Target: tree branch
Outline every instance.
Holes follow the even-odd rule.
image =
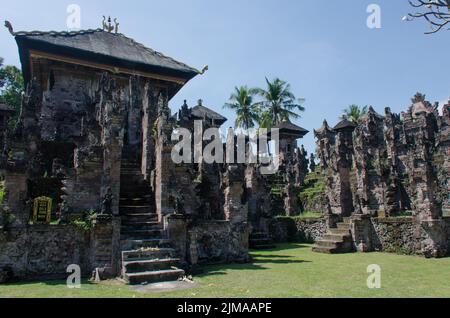
[[[429,23],[431,27],[431,31],[424,33],[427,34],[433,34],[438,32],[450,25],[450,0],[409,0],[410,5],[421,10],[421,12],[414,13],[410,13],[409,16],[410,20],[423,18]],[[450,30],[448,27],[447,30]]]

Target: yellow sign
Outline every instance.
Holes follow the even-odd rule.
[[[50,224],[51,220],[52,200],[51,198],[47,197],[39,197],[35,199],[34,198],[33,213],[33,220],[34,224]]]

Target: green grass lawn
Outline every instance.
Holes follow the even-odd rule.
[[[254,262],[250,264],[222,265],[205,267],[203,273],[193,278],[200,284],[197,288],[161,294],[142,294],[131,290],[129,286],[109,283],[100,285],[84,283],[81,289],[75,290],[68,289],[63,282],[29,283],[5,285],[0,285],[0,297],[178,297],[182,298],[199,297],[233,297],[237,298],[254,297],[450,297],[450,258],[442,259],[428,259],[412,256],[403,256],[381,253],[330,255],[311,253],[311,245],[292,244],[281,246],[274,250],[253,252]],[[366,281],[368,276],[366,267],[371,264],[378,264],[382,270],[382,288],[377,290],[367,288]]]

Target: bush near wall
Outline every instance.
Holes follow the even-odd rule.
[[[299,198],[305,211],[323,211],[324,209],[323,203],[325,202],[325,184],[323,176],[319,167],[315,172],[310,173],[306,176],[302,190],[299,195]]]

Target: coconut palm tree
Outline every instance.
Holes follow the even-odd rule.
[[[304,101],[300,99],[296,99],[295,95],[291,91],[290,84],[277,78],[271,82],[266,78],[267,89],[257,89],[256,92],[262,97],[263,101],[257,104],[261,112],[259,123],[262,128],[267,128],[269,129],[279,124],[284,120],[301,118],[297,112],[302,112],[306,109],[300,104]]]
[[[356,124],[358,124],[361,119],[368,111],[368,106],[361,107],[353,104],[354,105],[350,105],[347,109],[343,110],[343,114],[340,119],[343,120],[347,120]]]
[[[253,102],[253,98],[256,93],[255,89],[250,89],[246,86],[239,87],[235,87],[235,91],[230,97],[229,102],[224,105],[224,107],[235,111],[237,116],[235,123],[235,128],[241,128],[247,130],[255,127],[255,122],[259,121],[258,110],[257,105]]]

